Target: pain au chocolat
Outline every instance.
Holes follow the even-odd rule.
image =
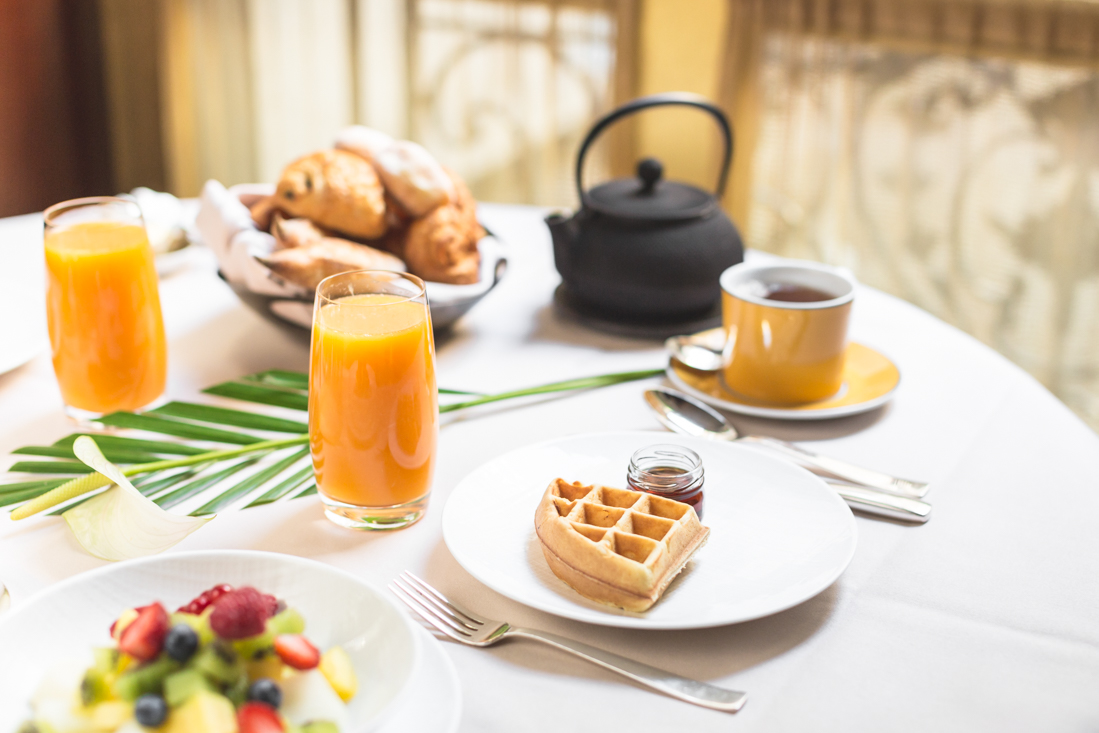
[[[636,491],[566,481],[559,478],[550,483],[536,511],[535,528],[546,560],[555,575],[583,596],[633,612],[645,612],[656,602],[672,580],[708,538],[709,529],[701,525],[692,507],[680,502]]]

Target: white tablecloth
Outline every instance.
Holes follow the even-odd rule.
[[[858,517],[859,543],[853,563],[831,588],[798,607],[768,618],[719,629],[682,632],[642,632],[600,628],[562,620],[518,605],[477,583],[451,557],[440,535],[441,508],[457,481],[481,463],[518,446],[575,432],[660,428],[641,400],[642,382],[523,404],[506,403],[444,418],[432,504],[426,519],[407,531],[364,535],[328,524],[314,499],[224,514],[175,549],[248,548],[295,554],[329,562],[382,587],[404,569],[412,570],[464,603],[488,615],[570,636],[684,674],[749,692],[749,704],[736,716],[703,710],[638,688],[620,678],[545,647],[520,641],[484,650],[445,644],[461,675],[465,706],[462,730],[479,732],[655,730],[826,731],[1099,731],[1099,438],[1034,380],[990,349],[904,302],[864,287],[857,296],[852,336],[892,356],[904,375],[894,403],[873,414],[813,425],[737,419],[739,429],[804,441],[814,449],[896,474],[932,481],[933,519],[922,527]],[[559,320],[549,303],[558,279],[538,210],[485,205],[484,218],[510,248],[511,267],[501,285],[437,345],[440,385],[489,392],[611,371],[662,366],[659,344],[598,334]],[[201,387],[267,368],[307,369],[308,338],[268,323],[242,305],[214,274],[212,262],[203,258],[161,283],[170,347],[169,396],[193,400]],[[14,523],[0,513],[0,574],[17,603],[53,583],[103,563],[82,553],[57,517]],[[0,454],[23,445],[49,443],[70,432],[45,352],[28,365],[0,377]],[[41,245],[39,219],[0,220],[0,258]],[[21,318],[44,305],[30,297],[0,319]],[[3,267],[0,287],[26,277]]]

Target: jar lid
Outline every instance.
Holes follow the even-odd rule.
[[[644,221],[678,221],[706,216],[716,205],[716,199],[711,193],[685,183],[663,180],[663,167],[658,159],[646,158],[638,163],[636,178],[615,179],[594,187],[583,194],[585,206],[605,214],[624,219]]]

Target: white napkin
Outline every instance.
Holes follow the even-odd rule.
[[[311,300],[313,294],[308,290],[279,278],[254,257],[269,255],[277,246],[273,236],[256,228],[247,206],[261,197],[274,194],[274,186],[267,184],[243,184],[227,189],[218,181],[209,179],[203,187],[196,224],[203,239],[216,255],[222,275],[232,284],[243,287],[251,292],[272,297]]]

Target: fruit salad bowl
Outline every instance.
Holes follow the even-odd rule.
[[[236,587],[250,586],[272,595],[305,618],[307,638],[320,649],[342,646],[358,680],[358,691],[345,706],[345,733],[367,733],[378,728],[411,692],[408,683],[420,660],[420,640],[406,616],[383,593],[350,574],[319,562],[281,554],[243,551],[212,551],[163,555],[104,567],[64,581],[17,605],[0,620],[0,732],[16,731],[31,715],[30,699],[50,687],[79,687],[82,671],[93,664],[93,648],[111,645],[111,627],[125,609],[138,608],[159,600],[170,612],[191,602],[200,592],[224,584]],[[145,730],[131,721],[129,730]]]

